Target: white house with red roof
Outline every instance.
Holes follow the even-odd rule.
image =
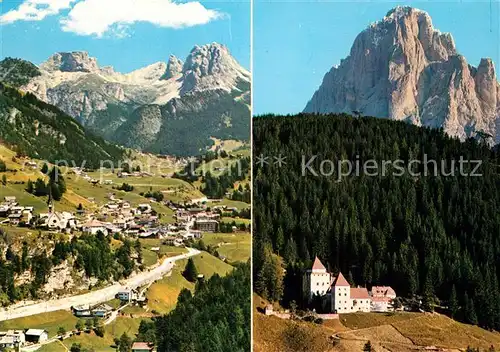
[[[394,290],[389,286],[373,286],[371,291],[372,301],[372,308],[371,306],[372,311],[381,312],[387,312],[392,306],[392,299],[396,298],[396,294]]]
[[[336,313],[368,312],[372,311],[372,299],[378,300],[381,297],[389,302],[397,296],[392,288],[383,286],[374,286],[375,290],[373,296],[365,287],[352,287],[341,272],[336,276],[328,272],[317,256],[313,264],[312,268],[306,271],[303,278],[303,290],[304,298],[310,303],[314,295],[324,296],[328,301],[331,308],[331,312]]]

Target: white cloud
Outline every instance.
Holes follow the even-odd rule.
[[[69,13],[67,17],[61,20],[62,28],[65,31],[72,32],[82,35],[95,35],[100,37],[109,32],[116,34],[118,28],[118,33],[123,33],[132,24],[139,22],[148,22],[161,27],[179,28],[205,24],[222,16],[219,12],[205,8],[201,3],[197,2],[176,3],[169,0],[82,0],[75,5]]]
[[[48,16],[57,14],[62,10],[70,8],[72,3],[77,0],[25,0],[19,7],[0,15],[0,24],[9,24],[18,21],[39,21]]]

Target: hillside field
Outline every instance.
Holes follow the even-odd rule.
[[[444,351],[452,352],[464,351],[468,346],[485,350],[493,346],[500,349],[500,333],[487,331],[476,326],[460,323],[438,313],[362,313],[340,314],[340,320],[325,320],[321,325],[282,319],[272,316],[266,316],[261,312],[268,302],[254,293],[254,352],[290,352],[294,351],[329,352],[343,352],[362,351],[365,344],[370,341],[376,352],[399,352],[422,351],[433,346]]]

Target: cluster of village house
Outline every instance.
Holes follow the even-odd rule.
[[[107,304],[103,303],[104,304],[90,305],[83,305],[73,306],[72,309],[73,314],[77,317],[86,318],[94,317],[101,318],[109,318],[114,309]],[[144,292],[140,292],[136,289],[125,289],[117,294],[115,298],[119,299],[122,304],[129,303],[137,304],[142,306],[147,303],[147,299]]]
[[[0,331],[0,350],[8,348],[12,348],[21,347],[30,344],[35,344],[42,343],[48,340],[48,332],[43,329],[28,329],[26,330],[16,330]]]
[[[392,308],[392,300],[396,298],[396,293],[390,286],[373,286],[370,292],[364,287],[352,287],[341,272],[336,276],[329,272],[316,256],[312,268],[307,270],[303,276],[303,289],[304,299],[309,303],[311,303],[315,295],[323,297],[325,306],[330,308],[331,313],[373,312],[386,312]]]
[[[43,329],[29,329],[25,330],[16,330],[0,331],[0,351],[6,349],[14,349],[43,343],[49,341],[48,331]],[[151,343],[145,342],[133,342],[131,349],[132,352],[151,352],[156,350]]]
[[[57,211],[50,205],[47,213],[35,214],[33,206],[23,206],[19,204],[14,196],[6,196],[0,206],[0,218],[6,218],[0,224],[9,224],[13,226],[25,226],[47,230],[68,233],[79,231],[85,233],[96,234],[100,231],[106,235],[116,233],[139,238],[157,238],[164,239],[167,245],[181,246],[187,240],[201,238],[202,232],[218,232],[221,212],[231,212],[237,209],[220,206],[215,206],[209,211],[205,205],[182,205],[170,203],[166,204],[175,212],[175,224],[160,224],[159,217],[148,203],[140,204],[136,207],[132,207],[130,203],[121,199],[117,199],[113,193],[107,195],[109,201],[95,212],[87,214],[81,208],[74,213]]]
[[[94,178],[90,176],[80,167],[73,167],[70,172],[79,176],[90,183],[95,184],[102,183],[108,185],[112,185],[113,181],[109,179],[103,180],[102,181]],[[156,175],[148,171],[135,171],[125,172],[121,170],[117,172],[116,176],[120,178],[135,177],[152,177]],[[181,159],[177,160],[173,159],[169,159],[166,164],[173,168],[178,167],[184,167],[188,163],[187,159]],[[29,166],[32,168],[37,168],[37,163],[29,162],[24,165]],[[159,175],[164,178],[171,177],[175,174],[169,173],[165,174],[163,173]]]
[[[0,330],[0,349],[22,347],[26,345],[43,343],[48,340],[48,331],[41,329],[28,329],[26,330],[10,330],[2,332]],[[107,304],[103,303],[96,305],[81,305],[72,307],[72,311],[75,316],[81,318],[93,318],[95,317],[103,319],[109,318],[114,309]],[[142,305],[147,302],[144,292],[140,292],[136,289],[125,289],[117,294],[115,298],[119,299],[122,303],[132,303]],[[150,344],[145,342],[135,342],[131,351],[151,351],[155,348]]]

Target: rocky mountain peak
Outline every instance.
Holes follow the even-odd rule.
[[[169,59],[167,65],[166,71],[164,75],[161,79],[163,80],[167,80],[172,78],[182,73],[183,67],[183,62],[175,56],[170,54]]]
[[[183,85],[181,89],[182,94],[195,90],[214,89],[218,88],[230,91],[235,88],[236,82],[241,79],[246,81],[250,81],[250,74],[237,63],[225,46],[217,43],[213,43],[202,46],[196,46],[192,49],[183,66]]]
[[[63,52],[57,53],[50,57],[46,62],[41,65],[41,68],[48,71],[75,72],[81,72],[92,73],[101,72],[97,62],[97,59],[89,56],[88,52],[80,51],[76,51],[74,52]],[[110,71],[109,66],[105,70]]]
[[[384,19],[400,19],[404,17],[407,17],[413,14],[421,15],[424,16],[429,17],[429,16],[426,12],[416,8],[414,8],[410,6],[401,6],[399,5],[389,10]]]
[[[449,57],[457,54],[455,44],[451,34],[447,33],[442,33],[438,30],[434,28],[431,17],[427,12],[407,6],[397,6],[388,12],[382,20],[372,24],[364,31],[360,34],[356,40],[363,40],[370,46],[377,47],[381,44],[386,47],[396,47],[413,46],[418,45],[422,50],[426,60],[431,61],[445,60]]]
[[[217,43],[213,43],[202,46],[195,46],[189,54],[183,67],[183,72],[196,72],[198,75],[203,76],[211,75],[219,73],[224,69],[224,66],[231,66],[235,63],[228,50],[225,46]]]
[[[365,115],[408,121],[420,125],[443,128],[449,134],[463,138],[473,136],[476,131],[482,130],[495,136],[496,140],[500,142],[500,133],[496,127],[500,109],[500,91],[493,62],[489,59],[483,59],[477,68],[468,64],[465,58],[457,52],[453,38],[450,33],[442,33],[433,26],[431,17],[426,12],[409,7],[398,6],[388,12],[382,20],[372,24],[357,36],[350,51],[350,55],[326,74],[321,85],[305,108],[305,112],[315,112],[319,113],[360,111]]]

